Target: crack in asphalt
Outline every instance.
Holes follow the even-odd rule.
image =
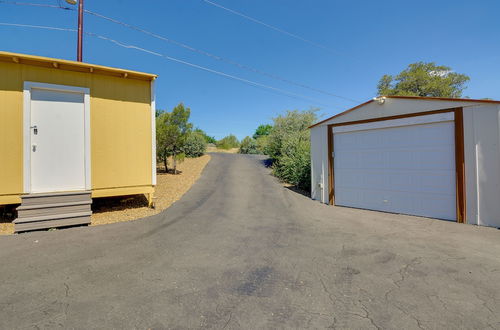
[[[26,234],[0,238],[0,278],[4,279],[0,307],[0,328],[10,329],[35,327],[93,328],[145,329],[149,327],[174,329],[195,328],[239,329],[310,328],[414,328],[423,329],[434,327],[500,328],[498,273],[500,266],[496,252],[500,247],[497,232],[418,218],[323,205],[286,188],[261,167],[258,158],[244,155],[214,155],[197,183],[177,202],[164,212],[144,220],[103,226]],[[44,243],[32,247],[34,238]],[[448,240],[438,240],[445,234]]]

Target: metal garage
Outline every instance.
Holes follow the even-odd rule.
[[[311,144],[312,198],[330,204],[373,210],[405,214],[490,226],[500,226],[500,206],[492,198],[500,199],[500,138],[499,134],[500,102],[484,100],[404,97],[379,97],[311,126]],[[497,162],[483,166],[487,159]],[[494,169],[498,171],[486,173],[486,167]],[[480,124],[486,121],[490,122],[487,128]]]

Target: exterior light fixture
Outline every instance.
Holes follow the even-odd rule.
[[[377,102],[379,105],[383,105],[385,103],[386,99],[386,97],[384,96],[378,96],[380,97],[376,97],[372,99]]]

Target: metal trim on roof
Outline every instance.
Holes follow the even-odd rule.
[[[476,99],[460,98],[454,98],[432,97],[408,96],[379,96],[381,97],[397,99],[425,100],[436,101],[449,101],[462,102],[485,103],[500,104],[499,100]],[[320,125],[328,121],[348,113],[368,104],[375,101],[372,99],[368,101],[360,104],[354,107],[323,120],[308,127],[309,129]]]
[[[73,61],[53,58],[16,53],[0,51],[0,62],[10,62],[35,66],[44,67],[77,72],[107,75],[131,79],[148,80],[148,81],[156,79],[157,75],[148,73],[116,68],[93,64],[82,62]]]

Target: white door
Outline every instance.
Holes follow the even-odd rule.
[[[84,94],[78,93],[46,90],[33,88],[31,94],[31,193],[80,190],[85,190],[85,144],[84,109]]]
[[[439,122],[391,127],[373,128],[357,125],[352,132],[347,126],[336,132],[334,126],[334,162],[335,204],[345,206],[451,220],[456,220],[456,205],[454,129],[454,121]]]

